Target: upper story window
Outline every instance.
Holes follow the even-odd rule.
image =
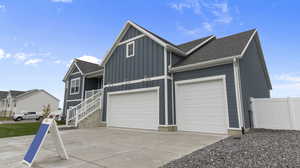
[[[76,79],[72,79],[71,82],[70,88],[70,92],[71,96],[73,94],[78,94],[79,93],[80,83],[80,78],[74,78]]]
[[[135,50],[135,42],[133,41],[126,44],[126,57],[130,57],[134,56]]]

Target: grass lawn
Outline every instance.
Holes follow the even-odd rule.
[[[41,122],[36,122],[32,123],[23,123],[5,124],[0,124],[0,138],[9,137],[20,136],[36,134],[37,130],[39,129],[40,123]]]

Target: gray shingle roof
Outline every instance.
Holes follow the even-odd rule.
[[[213,40],[212,40],[194,52],[192,53],[186,58],[182,61],[175,65],[175,67],[202,62],[216,59],[239,55],[246,46],[250,38],[255,31],[255,29],[254,29],[252,30],[251,30],[236,34],[217,39]]]
[[[93,63],[84,61],[83,60],[75,59],[77,65],[84,74],[96,71],[102,70],[104,68],[98,64]]]
[[[202,38],[191,41],[181,44],[177,45],[177,48],[181,49],[182,51],[187,52],[203,42],[208,39],[212,37],[214,35],[210,35],[212,36],[209,36]]]
[[[28,91],[21,91],[11,90],[9,91],[12,97],[14,97],[18,96],[27,92]]]
[[[8,94],[8,92],[6,91],[0,91],[0,100],[6,98]]]

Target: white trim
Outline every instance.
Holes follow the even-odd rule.
[[[178,85],[186,84],[191,83],[195,83],[211,81],[216,80],[222,80],[223,84],[224,93],[225,99],[225,117],[227,129],[231,129],[229,125],[229,113],[227,95],[226,75],[216,75],[218,76],[201,77],[200,78],[177,81],[175,83],[175,93],[178,93]],[[178,109],[178,107],[179,103],[176,103],[176,109]],[[178,118],[176,116],[176,125],[177,123]],[[176,98],[176,102],[178,101]]]
[[[132,42],[128,42],[126,45],[126,57],[129,58],[135,56],[135,41],[130,41]],[[131,45],[133,46],[132,50],[133,52],[130,56],[129,53],[129,46]]]
[[[213,35],[212,36],[205,40],[201,43],[196,46],[188,51],[186,54],[188,55],[195,51],[195,50],[199,48],[205,44],[209,41],[215,38],[217,36]]]
[[[79,72],[80,71],[69,74],[71,75],[82,74]]]
[[[257,32],[257,30],[255,30],[249,39],[245,47],[242,51],[240,55],[240,58],[242,58],[247,49],[251,42]]]
[[[174,95],[175,97],[174,92],[174,83],[173,72],[171,75],[171,93],[172,99],[171,97],[172,103],[171,101],[172,107],[172,120],[173,124],[177,125],[175,123],[175,111],[174,106],[175,108],[174,103]],[[169,65],[171,68],[172,64],[172,59],[173,55],[174,54],[170,53],[170,65]]]
[[[160,112],[160,98],[159,100],[160,96],[159,97],[160,93],[160,87],[158,86],[156,87],[145,88],[135,89],[127,90],[123,91],[119,91],[107,92],[106,111],[106,122],[108,127],[109,125],[109,117],[110,105],[109,101],[110,103],[110,96],[113,95],[123,94],[134,93],[150,91],[156,91],[157,93],[157,103],[158,107],[157,107],[158,109],[157,110],[159,114]],[[158,122],[159,124],[159,116],[160,116],[158,113]]]
[[[156,80],[161,80],[166,78],[166,76],[157,76],[155,77],[146,78],[142,79],[134,80],[123,82],[122,82],[111,84],[104,85],[104,87],[111,87],[124,85],[137,83]]]
[[[153,35],[139,26],[134,23],[130,21],[126,21],[128,22],[123,26],[123,28],[117,37],[113,45],[104,58],[102,64],[101,64],[103,67],[111,55],[112,53],[118,45],[120,41],[127,31],[130,26],[132,26],[136,29],[143,33],[146,36],[150,38],[162,46],[165,47],[169,48],[175,52],[184,56],[186,55],[186,54],[177,48],[171,46]]]
[[[168,73],[167,75],[168,71],[167,56],[167,50],[168,49],[164,48],[164,72],[165,76],[164,81],[164,96],[165,104],[164,102],[165,106],[165,125],[168,125],[169,124],[168,120],[169,122],[168,117],[168,103],[169,105],[168,100],[168,83],[167,79]]]
[[[230,63],[234,62],[233,61],[233,59],[237,56],[230,56],[232,57],[228,57],[217,59],[211,60],[203,62],[202,62],[191,64],[186,65],[172,68],[169,70],[172,72],[180,72],[192,70],[201,69],[215,66],[222,65]]]
[[[78,101],[82,101],[82,99],[74,99],[72,100],[66,100],[66,102],[71,102]]]
[[[71,74],[71,70],[72,71],[74,66],[76,66],[76,67],[79,71],[82,75],[82,73],[80,69],[79,69],[77,65],[75,65],[76,61],[76,59],[74,59],[68,70],[63,79],[63,81],[66,81],[67,77]]]
[[[75,65],[78,69],[81,74],[83,75],[83,73],[77,64],[76,59],[75,61]]]
[[[102,71],[103,73],[104,69],[100,69],[102,70],[99,70],[91,72],[84,74],[87,76],[88,75],[92,75],[96,73],[100,73],[100,76]]]
[[[121,42],[120,41],[118,45],[122,45],[132,41],[136,40],[145,36],[145,34],[141,34],[141,35],[136,36],[127,40]]]
[[[235,87],[236,99],[237,109],[238,115],[239,127],[244,127],[243,110],[242,105],[241,92],[240,81],[240,77],[238,71],[239,71],[237,59],[234,59],[233,65],[234,75],[234,81]]]
[[[82,87],[80,87],[82,92],[81,98],[82,100],[86,98],[84,96],[86,95],[84,94],[85,88],[85,77],[86,79],[85,74],[82,78]]]
[[[76,77],[78,78],[71,79],[70,82],[70,89],[69,87],[70,91],[69,89],[69,95],[75,95],[80,93],[81,84],[81,77]],[[75,81],[78,80],[80,81],[79,83],[79,87],[78,91],[73,93],[71,92],[72,88],[72,81]],[[75,83],[76,85],[76,82]]]

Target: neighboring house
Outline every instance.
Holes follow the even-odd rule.
[[[0,91],[0,116],[3,117],[11,117],[14,113],[29,112],[42,112],[43,108],[46,106],[50,105],[50,110],[53,111],[57,110],[59,105],[59,99],[58,99],[44,90],[34,89],[35,90],[23,91],[17,91],[13,90],[7,91]]]
[[[63,114],[65,114],[67,110],[68,109],[77,105],[82,102],[85,98],[90,96],[90,95],[99,91],[103,86],[103,67],[98,64],[88,62],[77,59],[74,59],[74,60],[70,66],[68,71],[65,76],[63,80],[65,83],[65,88]]]
[[[149,129],[190,131],[216,133],[228,133],[246,128],[252,127],[252,115],[250,109],[250,97],[261,98],[270,96],[271,84],[265,62],[257,31],[255,29],[221,38],[217,38],[213,35],[178,45],[173,44],[138,25],[132,22],[128,21],[102,63],[104,69],[99,72],[97,77],[103,79],[104,83],[101,119],[103,124],[114,127],[120,127]],[[80,91],[78,100],[82,100],[83,96]],[[73,66],[75,71],[79,66]],[[78,75],[82,75],[81,71]]]

